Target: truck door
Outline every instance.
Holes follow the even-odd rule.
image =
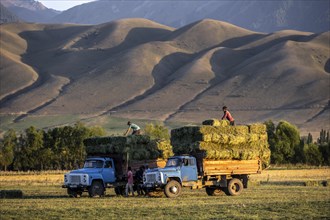
[[[182,181],[197,181],[197,171],[196,160],[193,158],[184,158],[182,162],[181,169],[181,175]]]
[[[103,178],[106,183],[111,183],[116,181],[115,172],[114,165],[112,160],[108,160],[106,161],[105,162],[105,163],[102,173]]]

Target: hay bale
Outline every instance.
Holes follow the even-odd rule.
[[[232,129],[231,133],[233,133],[235,135],[244,135],[249,133],[249,127],[245,125],[239,125],[237,126],[232,126],[228,127],[230,128],[231,131]]]
[[[249,132],[255,134],[263,134],[267,133],[267,129],[265,124],[250,124],[252,125],[248,125],[249,129]]]
[[[166,159],[173,154],[172,147],[168,141],[155,140],[151,140],[149,136],[145,135],[133,135],[131,136],[117,136],[107,137],[91,138],[84,140],[85,147],[87,154],[93,155],[102,154],[124,154],[129,153],[131,159],[136,160],[144,160],[161,158]]]
[[[208,119],[210,120],[206,120],[202,122],[202,125],[207,125],[216,126],[220,126],[225,127],[230,125],[228,124],[230,124],[228,120],[224,120],[212,119]]]
[[[171,143],[173,147],[173,152],[176,154],[189,154],[203,152],[206,159],[233,159],[246,160],[260,158],[264,164],[269,164],[270,155],[270,151],[268,147],[268,140],[265,125],[261,124],[229,126],[229,123],[223,126],[218,126],[206,125],[209,124],[217,124],[216,119],[204,121],[202,126],[195,126],[183,127],[171,130]]]
[[[20,190],[0,190],[0,198],[23,198],[23,192]]]

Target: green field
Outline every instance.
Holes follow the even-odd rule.
[[[325,180],[329,180],[330,169],[297,170],[266,170],[260,175],[251,176],[250,187],[237,197],[225,196],[212,197],[208,196],[203,189],[199,190],[185,189],[180,197],[173,199],[169,199],[163,196],[159,197],[131,197],[127,198],[115,195],[112,189],[108,189],[105,198],[89,198],[86,193],[80,198],[69,198],[66,194],[66,190],[60,187],[63,177],[63,172],[31,173],[0,173],[0,190],[21,189],[25,196],[21,199],[0,199],[0,209],[1,219],[118,219],[194,219],[246,219],[326,219],[330,219],[330,193],[329,186],[324,187],[320,184],[297,184],[301,183],[318,183]]]
[[[73,125],[78,122],[81,122],[87,126],[98,126],[103,128],[108,135],[122,135],[127,128],[127,121],[130,120],[139,125],[143,130],[147,123],[151,123],[155,124],[158,123],[162,124],[162,122],[154,120],[132,119],[120,118],[114,117],[107,115],[103,116],[99,116],[73,115],[65,115],[43,116],[28,116],[20,120],[15,121],[15,116],[11,115],[0,115],[0,136],[9,129],[13,129],[19,132],[21,132],[28,128],[28,127],[33,126],[39,129],[48,129],[68,125]],[[170,122],[164,125],[170,128],[174,128],[189,124],[190,123],[178,122]]]

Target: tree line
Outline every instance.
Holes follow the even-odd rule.
[[[65,126],[47,130],[47,131],[36,128],[32,126],[26,129],[21,135],[17,135],[16,130],[11,129],[6,132],[2,140],[0,140],[0,166],[2,166],[4,170],[18,170],[22,171],[31,170],[64,170],[77,168],[82,166],[86,155],[85,148],[83,142],[84,139],[95,136],[104,136],[105,134],[104,130],[99,127],[93,127],[89,128],[80,123],[78,123],[73,126]]]
[[[271,163],[274,164],[304,164],[320,166],[321,165],[330,165],[330,142],[329,131],[321,130],[319,138],[315,142],[310,132],[307,137],[300,137],[299,131],[297,127],[285,121],[280,121],[277,126],[271,121],[267,121],[265,122],[267,129],[269,147],[271,151]]]
[[[90,137],[99,136],[105,136],[105,131],[100,127],[87,127],[81,123],[78,123],[73,126],[67,126],[50,129],[46,131],[36,128],[32,126],[26,129],[22,134],[18,135],[16,131],[12,129],[8,130],[0,141],[0,168],[4,170],[18,170],[22,171],[31,170],[66,170],[75,169],[82,166],[86,155],[83,140]],[[319,138],[314,141],[311,133],[306,137],[301,137],[297,127],[285,121],[281,121],[276,125],[271,121],[267,121],[264,123],[267,127],[268,141],[271,152],[271,164],[295,164],[299,163],[319,166],[320,165],[330,165],[330,142],[329,131],[321,130]],[[152,138],[162,138],[169,139],[169,132],[167,128],[161,125],[146,124],[145,133]]]

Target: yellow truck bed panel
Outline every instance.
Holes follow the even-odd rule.
[[[253,174],[260,173],[261,171],[261,161],[257,159],[255,160],[204,160],[203,163],[203,169],[204,175],[223,175],[242,174]]]

